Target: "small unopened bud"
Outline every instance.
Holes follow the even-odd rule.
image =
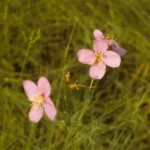
[[[77,83],[72,83],[74,84],[70,84],[69,87],[72,89],[77,89],[78,91],[79,88]]]
[[[69,82],[70,80],[70,75],[71,77],[70,72],[67,72],[65,76],[66,78],[66,82]]]

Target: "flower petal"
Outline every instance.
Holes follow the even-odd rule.
[[[116,53],[112,51],[107,51],[107,53],[106,51],[102,60],[105,64],[111,67],[116,68],[114,67],[119,67],[121,62],[121,58],[120,58],[119,54]]]
[[[120,47],[120,49],[118,49],[114,47],[112,47],[112,51],[113,51],[120,55],[121,56],[125,55],[127,51],[124,49]]]
[[[23,87],[26,94],[29,99],[29,100],[33,101],[32,98],[32,97],[38,93],[38,89],[35,83],[29,80],[25,80],[24,82],[23,80]]]
[[[36,123],[42,118],[43,113],[43,109],[42,105],[39,109],[35,109],[34,106],[35,105],[33,105],[29,113],[29,116],[30,120]]]
[[[95,64],[90,67],[89,74],[91,78],[96,79],[101,79],[104,75],[106,71],[106,65],[105,64],[101,62],[101,64]]]
[[[46,115],[52,120],[54,120],[56,116],[57,112],[55,106],[50,98],[49,97],[43,105],[45,110]]]
[[[116,42],[114,40],[110,40],[109,42],[112,47],[112,51],[116,52],[117,53],[121,56],[125,55],[127,51],[125,49],[121,48],[121,46]]]
[[[107,49],[108,47],[108,43],[106,39],[101,39],[99,40],[94,40],[93,47],[93,48],[96,52],[100,52],[104,53]]]
[[[97,29],[95,30],[94,30],[93,34],[96,40],[103,39],[104,37],[103,33],[99,30]]]
[[[43,94],[45,98],[48,98],[51,92],[51,86],[47,78],[43,77],[40,77],[37,84],[38,88],[41,93],[42,94]]]
[[[88,49],[81,49],[77,52],[77,56],[79,61],[80,62],[84,64],[87,64],[92,65],[93,64],[95,59],[95,55],[93,51]]]

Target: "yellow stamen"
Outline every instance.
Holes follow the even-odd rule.
[[[34,95],[30,100],[34,101],[31,103],[31,106],[33,106],[32,109],[37,109],[44,103],[45,99],[44,98],[41,94],[42,93],[37,93],[39,94]]]
[[[102,61],[103,55],[102,53],[98,52],[94,53],[96,54],[95,62],[100,63]]]
[[[115,38],[113,34],[108,34],[106,37],[106,39],[110,40],[108,39],[110,39],[114,40]]]

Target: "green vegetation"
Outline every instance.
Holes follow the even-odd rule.
[[[150,150],[150,74],[150,57],[149,53],[150,49],[150,37],[149,33],[150,29],[150,19],[149,15],[150,5],[149,0],[55,0],[2,0],[0,3],[0,60],[0,107],[0,150]],[[106,34],[113,34],[120,45],[127,50],[127,54],[122,57],[122,62],[120,67],[116,69],[108,68],[106,74],[103,79],[95,82],[96,88],[92,90],[92,98],[84,87],[78,90],[69,88],[65,81],[65,74],[70,70],[73,82],[77,79],[80,84],[90,85],[90,78],[88,74],[89,67],[78,62],[76,52],[81,48],[92,48],[92,43],[94,38],[92,33],[94,29],[98,29],[102,31]],[[52,86],[52,99],[56,105],[58,113],[54,123],[45,116],[36,124],[32,123],[28,118],[28,111],[30,102],[24,93],[22,86],[22,81],[28,79],[32,80],[36,82],[40,76],[44,76],[48,78]]]

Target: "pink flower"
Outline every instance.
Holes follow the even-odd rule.
[[[111,46],[111,50],[117,53],[121,56],[125,55],[126,52],[127,51],[120,47],[120,45],[118,43],[111,39],[107,39],[100,30],[96,29],[97,30],[94,30],[93,34],[96,40],[102,40],[100,39],[106,40],[109,45]]]
[[[115,52],[108,50],[107,51],[108,45],[108,44],[106,40],[101,38],[102,39],[96,40],[94,41],[93,46],[93,50],[85,49],[81,49],[77,52],[77,56],[80,63],[87,64],[91,66],[89,72],[90,77],[94,79],[101,79],[104,75],[106,71],[106,65],[107,65],[114,68],[119,66],[121,62],[121,59],[119,55]],[[102,34],[101,36],[103,36]]]
[[[50,96],[51,91],[51,87],[49,81],[44,77],[40,77],[38,81],[37,85],[33,82],[29,80],[25,80],[23,83],[23,87],[27,96],[32,103],[32,106],[29,112],[29,116],[30,120],[36,123],[40,120],[43,114],[44,109],[46,114],[51,120],[54,120],[56,116],[56,110],[55,106],[49,96]]]

